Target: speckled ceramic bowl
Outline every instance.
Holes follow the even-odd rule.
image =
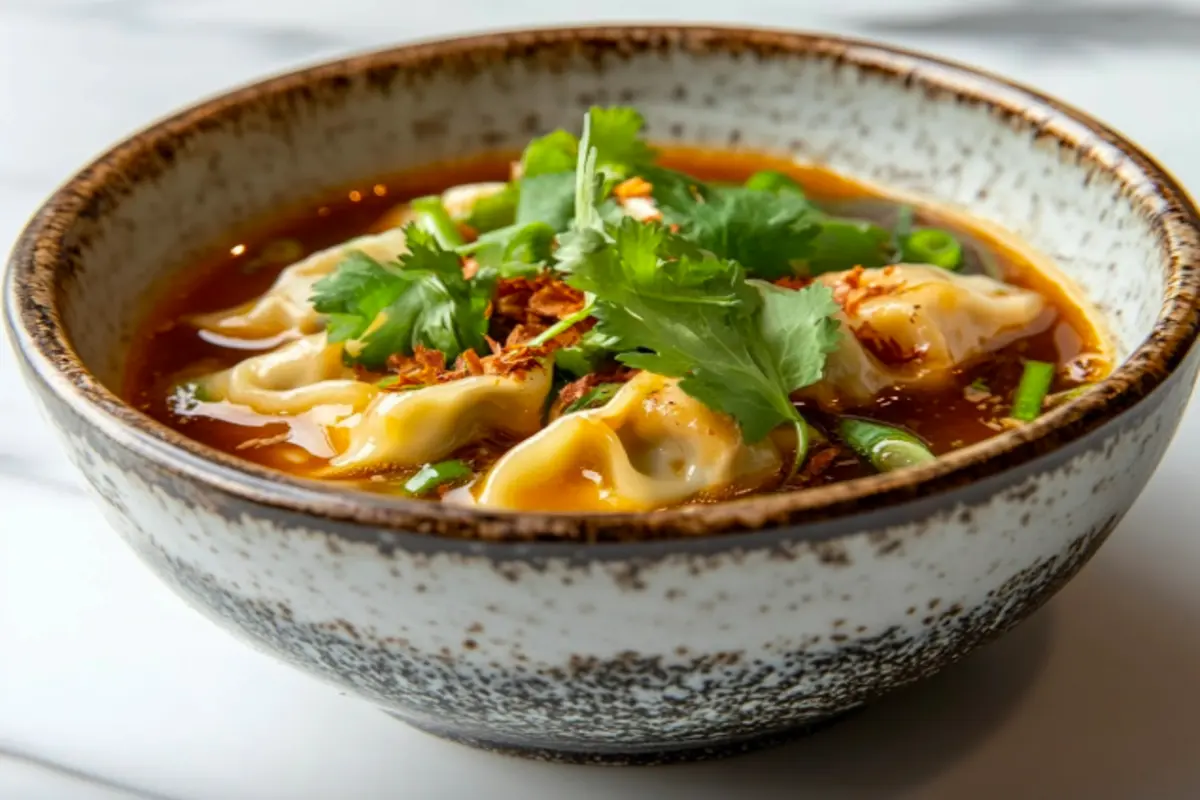
[[[1159,462],[1196,381],[1199,277],[1196,210],[1177,184],[1138,148],[1086,116],[1025,88],[959,66],[873,44],[793,33],[681,27],[633,27],[512,33],[419,45],[344,60],[267,81],[203,103],[126,140],[69,181],[38,213],[16,246],[5,290],[6,311],[24,372],[113,525],[161,577],[212,618],[278,657],[359,694],[422,729],[477,745],[563,759],[629,762],[701,757],[738,750],[820,723],[942,668],[1026,617],[1079,569],[1120,520]],[[1101,387],[1029,425],[921,468],[803,492],[644,515],[594,516],[498,513],[349,493],[251,466],[182,438],[121,402],[114,394],[139,301],[165,273],[201,254],[229,231],[294,201],[423,162],[519,145],[554,126],[576,126],[586,106],[609,102],[635,103],[646,112],[654,139],[794,153],[856,176],[963,206],[1010,229],[1056,260],[1100,308],[1123,364]]]

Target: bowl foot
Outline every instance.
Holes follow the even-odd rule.
[[[600,750],[573,750],[496,741],[449,731],[433,726],[413,722],[393,712],[387,713],[423,732],[466,746],[499,754],[552,763],[603,766],[658,766],[724,759],[781,745],[821,731],[853,714],[856,709],[810,723],[787,729],[713,744],[676,747],[649,746],[644,749],[622,750],[618,747]]]

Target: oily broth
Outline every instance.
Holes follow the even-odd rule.
[[[307,255],[364,234],[378,232],[389,211],[409,198],[440,192],[450,185],[508,179],[510,158],[493,156],[409,172],[343,193],[271,220],[223,244],[217,255],[169,285],[157,297],[130,354],[124,396],[140,410],[193,439],[248,460],[297,475],[317,476],[333,453],[321,427],[311,416],[272,417],[222,403],[204,403],[185,416],[174,412],[170,391],[179,380],[232,366],[247,357],[274,347],[278,342],[232,342],[199,332],[180,320],[187,315],[229,308],[264,294],[285,267]],[[954,384],[936,392],[904,390],[883,393],[865,406],[845,410],[886,423],[904,426],[923,436],[937,455],[990,438],[1004,429],[1001,422],[1021,375],[1023,359],[1033,358],[1061,365],[1085,354],[1098,354],[1093,379],[1108,372],[1104,338],[1058,280],[1039,269],[1027,255],[983,226],[968,225],[962,217],[916,206],[915,223],[950,229],[964,244],[964,272],[990,271],[1011,284],[1036,291],[1052,302],[1054,320],[1040,320],[1044,329],[956,372]],[[757,170],[772,169],[794,176],[813,200],[834,214],[860,217],[890,227],[898,205],[843,176],[783,159],[747,153],[675,148],[663,152],[660,162],[705,180],[740,182]],[[456,455],[481,471],[494,462],[513,442],[478,443]],[[826,483],[859,477],[871,471],[852,456],[842,455],[812,483]],[[349,482],[367,490],[394,491],[396,481],[414,472],[410,469]],[[1076,384],[1060,375],[1051,391],[1060,391]],[[967,389],[977,380],[988,386],[987,396]],[[813,408],[803,412],[819,424],[823,416]]]

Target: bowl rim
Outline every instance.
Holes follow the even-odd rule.
[[[1123,415],[1171,377],[1200,334],[1200,215],[1186,191],[1152,157],[1109,126],[1062,102],[1010,80],[950,60],[873,41],[824,33],[756,27],[668,24],[598,25],[515,29],[409,43],[328,60],[249,83],[199,101],[128,136],[71,177],[48,198],[23,230],[11,254],[5,289],[6,319],[14,345],[34,375],[83,419],[135,453],[239,503],[294,512],[329,523],[375,528],[352,536],[383,542],[400,533],[429,534],[494,543],[634,544],[690,537],[720,538],[783,529],[795,540],[819,541],[834,537],[846,526],[818,524],[896,509],[916,500],[951,492],[1041,459]],[[391,72],[439,69],[475,69],[493,59],[636,51],[656,48],[731,55],[823,59],[852,66],[904,85],[896,91],[915,91],[984,107],[1002,124],[1069,151],[1088,169],[1085,183],[1098,171],[1112,177],[1132,205],[1149,219],[1167,269],[1166,294],[1152,332],[1107,379],[1026,426],[945,455],[925,466],[789,493],[752,496],[714,504],[635,513],[507,511],[471,508],[350,491],[245,462],[187,438],[130,406],[93,376],[75,352],[59,313],[56,283],[67,262],[64,240],[76,219],[97,211],[140,158],[171,151],[192,136],[248,107],[322,85]]]

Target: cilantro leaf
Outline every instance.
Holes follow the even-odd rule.
[[[560,129],[534,139],[526,146],[520,161],[522,177],[535,177],[539,175],[568,172],[573,172],[576,164],[579,142],[576,136],[564,130]]]
[[[748,441],[759,441],[780,423],[801,421],[790,399],[790,393],[819,379],[826,355],[836,342],[836,323],[828,319],[834,308],[827,288],[792,293],[786,297],[764,292],[747,282],[742,268],[735,262],[700,253],[659,225],[624,220],[613,234],[613,245],[582,258],[567,280],[572,286],[594,295],[598,335],[611,337],[620,353],[617,359],[629,366],[680,379],[680,388],[710,407],[734,416]]]
[[[737,261],[755,276],[774,279],[794,274],[792,262],[804,260],[810,253],[813,239],[819,232],[817,212],[804,197],[791,193],[773,193],[738,187],[709,188],[705,196],[670,196],[663,208],[665,219],[680,226],[681,233],[700,247],[720,257]]]
[[[763,300],[760,329],[768,360],[775,365],[781,380],[791,391],[817,382],[822,376],[827,355],[837,349],[841,335],[840,326],[834,315],[840,310],[831,290],[822,283],[814,283],[799,291],[784,289],[766,283],[754,282]]]
[[[610,107],[592,107],[588,113],[590,125],[590,145],[597,150],[597,168],[614,175],[627,178],[654,164],[655,152],[640,136],[646,123],[642,114],[632,107],[614,106]]]
[[[846,270],[857,266],[878,267],[890,262],[893,255],[892,234],[887,230],[870,222],[831,218],[820,221],[818,233],[812,241],[810,251],[804,260],[809,274],[818,275],[826,272]]]
[[[575,192],[575,172],[543,173],[532,177],[524,177],[519,181],[520,189],[515,218],[515,223],[520,225],[536,222],[546,223],[556,231],[566,230],[573,216]]]
[[[457,249],[458,253],[472,255],[481,268],[495,270],[500,277],[509,277],[535,274],[551,260],[555,230],[544,222],[532,222],[524,225],[514,224],[482,234],[476,241]]]
[[[592,107],[585,116],[585,122],[590,131],[587,142],[582,143],[572,134],[560,129],[534,140],[526,147],[521,160],[521,174],[515,221],[520,224],[538,221],[547,223],[557,231],[567,230],[574,211],[576,174],[580,158],[595,148],[597,174],[603,173],[604,178],[598,180],[598,194],[603,196],[619,178],[636,174],[653,166],[654,152],[640,137],[645,118],[632,107]]]
[[[595,327],[585,333],[576,344],[556,350],[553,355],[555,368],[576,377],[583,377],[597,370],[602,363],[615,354],[617,344],[616,340],[599,332]]]
[[[354,250],[346,254],[337,266],[336,271],[316,282],[311,301],[317,312],[346,318],[359,316],[363,309],[363,303],[374,297],[378,298],[376,314],[390,301],[386,293],[395,280],[394,270],[385,267],[362,251]],[[341,323],[349,329],[350,319],[343,319]],[[356,336],[362,330],[356,330],[349,336]],[[364,330],[370,319],[361,325]]]
[[[464,279],[458,254],[441,248],[431,234],[411,224],[406,229],[408,252],[400,256],[396,264],[383,264],[358,251],[342,261],[334,272],[316,283],[312,300],[315,310],[328,316],[327,336],[330,342],[346,341],[346,358],[370,368],[381,368],[392,353],[412,354],[418,344],[442,351],[450,361],[469,348],[485,352],[487,323],[485,313],[494,285],[494,273],[482,270],[471,280]]]

